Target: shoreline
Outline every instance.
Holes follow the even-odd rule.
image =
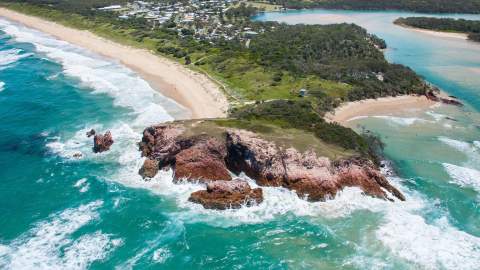
[[[361,117],[365,117],[388,114],[411,110],[425,110],[439,103],[428,99],[426,96],[408,95],[392,97],[386,97],[375,99],[369,99],[344,103],[338,107],[332,112],[327,113],[324,118],[327,122],[336,122],[344,126],[347,126],[349,121],[355,118]]]
[[[416,32],[425,34],[438,37],[447,38],[460,39],[465,40],[469,40],[468,35],[469,34],[463,33],[455,32],[437,31],[414,27],[404,24],[398,23],[394,23],[394,24],[399,26]]]
[[[0,7],[0,16],[12,21],[53,36],[59,39],[91,51],[108,58],[118,61],[135,72],[143,79],[149,83],[151,87],[165,96],[172,99],[182,106],[188,109],[192,118],[220,118],[225,117],[229,104],[227,99],[218,85],[209,79],[206,75],[193,71],[182,65],[168,59],[152,53],[147,50],[126,46],[98,36],[90,32],[67,27],[60,24]]]

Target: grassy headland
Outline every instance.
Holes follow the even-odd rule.
[[[463,33],[468,34],[468,37],[470,40],[480,42],[480,21],[469,20],[461,19],[443,18],[421,17],[409,17],[405,18],[400,18],[395,21],[396,24],[411,27],[429,30],[435,31],[450,32]]]
[[[302,131],[313,135],[319,140],[333,147],[341,147],[345,151],[373,157],[373,149],[368,142],[377,141],[359,135],[350,129],[324,121],[323,115],[343,102],[372,98],[410,94],[424,94],[429,88],[422,79],[405,66],[387,63],[381,50],[387,46],[384,41],[356,25],[351,24],[319,25],[289,25],[272,22],[254,22],[248,18],[258,10],[245,4],[229,8],[225,13],[219,11],[213,23],[194,21],[188,24],[174,18],[160,25],[156,25],[142,17],[119,18],[118,13],[101,11],[96,8],[114,1],[56,1],[30,0],[22,3],[2,0],[1,4],[11,9],[50,20],[74,28],[88,30],[98,35],[123,44],[146,49],[184,64],[189,68],[203,72],[223,86],[232,102],[230,116],[234,118],[228,125],[250,126],[254,123],[285,129]],[[300,89],[307,89],[305,96]],[[221,32],[218,36],[212,33]]]

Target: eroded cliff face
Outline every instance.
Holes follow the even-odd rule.
[[[332,161],[325,157],[319,157],[312,151],[300,152],[293,148],[284,149],[254,133],[245,130],[226,128],[221,136],[214,136],[204,133],[197,135],[187,134],[185,126],[181,124],[164,124],[147,128],[144,132],[142,141],[139,145],[143,156],[148,157],[139,173],[145,178],[152,178],[158,169],[172,168],[174,172],[174,181],[184,180],[191,181],[198,181],[207,183],[207,189],[193,193],[189,199],[193,202],[200,203],[206,208],[222,209],[253,205],[263,201],[263,194],[261,189],[252,189],[245,180],[232,180],[232,174],[244,173],[255,181],[260,186],[272,186],[283,187],[295,191],[300,197],[310,201],[321,201],[335,197],[338,191],[346,187],[359,187],[366,195],[389,200],[395,197],[401,200],[405,200],[404,196],[394,187],[387,180],[374,165],[370,160],[354,157]]]

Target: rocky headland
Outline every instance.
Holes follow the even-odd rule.
[[[206,189],[192,193],[189,200],[193,202],[202,204],[205,208],[214,209],[238,208],[257,204],[263,201],[262,186],[282,187],[295,191],[300,197],[309,201],[322,201],[334,198],[339,191],[346,187],[359,187],[366,195],[388,200],[395,198],[405,200],[403,194],[389,183],[379,170],[369,159],[354,155],[348,155],[333,159],[326,156],[319,156],[313,148],[302,152],[294,148],[295,144],[283,141],[281,143],[267,139],[263,134],[239,128],[225,127],[210,121],[197,120],[168,123],[152,126],[145,129],[139,147],[142,154],[146,159],[139,172],[143,178],[152,178],[161,169],[173,169],[173,181],[192,181],[206,183]],[[237,177],[241,172],[255,181],[260,188],[253,188],[244,180]]]

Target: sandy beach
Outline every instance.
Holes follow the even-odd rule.
[[[448,38],[459,39],[468,40],[468,34],[462,33],[449,32],[437,31],[430,30],[413,27],[407,25],[401,24],[396,24],[404,28],[420,33],[443,38]]]
[[[149,51],[135,48],[119,44],[100,37],[95,35],[90,32],[78,30],[66,27],[59,24],[23,14],[0,7],[0,16],[12,21],[20,23],[28,27],[38,30],[75,45],[88,49],[101,55],[118,61],[135,71],[155,89],[190,110],[192,118],[210,118],[225,117],[228,106],[228,102],[219,86],[204,75],[193,71],[180,64],[153,54]]]
[[[385,115],[402,112],[410,110],[424,110],[429,108],[437,103],[428,99],[424,96],[406,95],[407,96],[389,97],[351,102],[346,103],[335,109],[335,111],[326,115],[325,120],[332,122],[337,122],[343,125],[347,125],[348,121],[354,118],[358,117],[380,115]]]

